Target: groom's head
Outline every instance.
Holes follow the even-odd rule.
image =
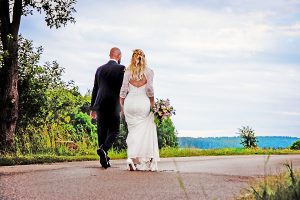
[[[111,59],[113,59],[117,60],[120,65],[121,59],[121,52],[119,48],[115,47],[114,47],[110,50],[110,54],[109,55]]]

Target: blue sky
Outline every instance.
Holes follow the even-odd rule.
[[[235,136],[238,128],[247,125],[252,126],[258,135],[271,135],[300,136],[300,0],[210,0],[198,1],[194,0],[182,1],[177,0],[145,1],[114,1],[86,0],[76,3],[77,12],[75,16],[78,23],[56,30],[47,28],[42,15],[35,15],[23,18],[21,29],[23,36],[34,41],[35,46],[43,45],[44,49],[43,61],[57,60],[62,66],[66,68],[65,79],[75,81],[83,93],[92,88],[94,75],[96,68],[107,61],[109,49],[114,46],[118,46],[122,50],[123,56],[122,64],[128,65],[132,50],[139,47],[145,51],[149,66],[155,71],[155,92],[157,98],[170,98],[178,114],[172,118],[180,136],[204,137],[215,136]]]

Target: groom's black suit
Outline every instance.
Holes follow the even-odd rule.
[[[103,65],[98,68],[95,75],[94,88],[93,88],[91,104],[93,110],[97,112],[97,123],[98,143],[99,147],[102,145],[103,150],[107,152],[110,149],[119,133],[120,119],[120,110],[119,95],[122,84],[124,73],[125,67],[117,63],[113,60],[110,60],[108,63]]]

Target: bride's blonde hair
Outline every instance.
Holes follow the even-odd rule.
[[[133,52],[130,64],[129,65],[128,69],[129,71],[130,69],[131,75],[130,79],[136,80],[137,81],[142,80],[144,71],[145,70],[147,66],[144,52],[140,49],[134,49]]]

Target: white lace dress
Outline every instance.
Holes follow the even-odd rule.
[[[130,71],[125,71],[122,87],[120,93],[120,97],[125,98],[124,105],[124,109],[125,119],[127,123],[128,127],[128,136],[126,140],[127,146],[128,146],[127,153],[128,158],[131,158],[137,165],[137,170],[143,170],[147,171],[149,170],[154,171],[158,170],[157,165],[157,161],[159,161],[159,154],[157,134],[156,126],[154,122],[154,116],[152,112],[150,112],[150,102],[149,97],[154,97],[153,86],[153,71],[147,67],[144,73],[148,83],[140,87],[135,87],[129,83],[130,77]]]

